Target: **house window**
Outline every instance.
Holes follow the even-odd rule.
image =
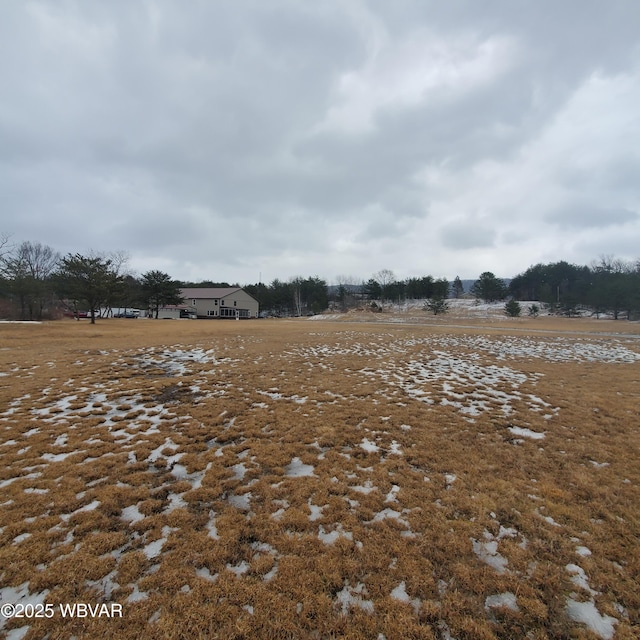
[[[218,299],[214,299],[214,305],[217,306],[218,304]]]
[[[237,306],[237,301],[234,300],[234,307]]]
[[[195,307],[197,303],[198,302],[194,299],[193,301],[192,299],[192,306],[194,306]]]
[[[221,300],[220,303],[223,307],[224,305],[224,300]]]
[[[207,315],[210,316],[214,316],[216,315],[216,311],[214,310],[207,310]]]

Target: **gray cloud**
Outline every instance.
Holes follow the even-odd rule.
[[[565,229],[598,229],[626,224],[636,222],[640,220],[640,216],[635,212],[623,209],[604,209],[598,208],[588,205],[577,205],[572,207],[558,210],[546,218],[547,222],[551,223]]]
[[[472,221],[449,225],[444,228],[441,232],[441,238],[443,245],[447,248],[457,250],[465,250],[479,248],[485,248],[494,246],[496,237],[495,230],[476,224]]]
[[[400,276],[425,274],[476,277],[479,266],[508,277],[541,260],[565,259],[586,264],[603,252],[634,259],[637,247],[627,239],[640,235],[637,142],[640,138],[640,39],[636,29],[640,8],[628,0],[517,4],[507,1],[443,3],[434,1],[293,3],[244,0],[230,4],[200,3],[187,10],[170,0],[134,1],[125,3],[8,3],[0,27],[0,81],[4,91],[0,117],[0,230],[17,238],[41,241],[63,252],[126,249],[136,269],[164,268],[177,278],[247,281],[314,273],[329,278],[344,271],[365,277],[386,267]]]

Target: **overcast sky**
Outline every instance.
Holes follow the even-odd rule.
[[[366,279],[381,269],[391,269],[398,278],[421,276],[476,278],[485,270],[509,278],[537,263],[562,260],[585,265],[605,254],[630,260],[640,258],[640,2],[636,0],[397,0],[109,1],[2,0],[0,7],[0,231],[19,241],[42,242],[63,253],[127,250],[133,271],[160,269],[177,279],[249,283],[317,274],[332,283],[342,274]]]

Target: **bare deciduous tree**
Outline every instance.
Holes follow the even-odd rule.
[[[337,290],[336,295],[336,299],[339,304],[342,311],[345,311],[356,303],[356,292],[360,291],[361,287],[359,279],[354,276],[346,275],[338,275],[336,278]]]
[[[396,279],[394,272],[388,269],[383,269],[373,275],[373,279],[380,285],[381,291],[381,301],[383,302],[387,297],[387,293],[390,285],[394,283]]]
[[[0,263],[3,258],[8,252],[10,248],[9,242],[10,236],[4,233],[0,233]]]
[[[40,320],[43,316],[43,311],[47,304],[52,302],[53,297],[50,279],[60,260],[60,255],[49,246],[26,241],[22,243],[13,251],[8,252],[2,259],[3,267],[3,272],[11,284],[11,292],[19,302],[21,311],[21,320]]]
[[[294,312],[297,317],[302,316],[302,288],[303,278],[300,276],[294,278],[290,280],[291,289],[293,296]]]

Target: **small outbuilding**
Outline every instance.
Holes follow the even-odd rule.
[[[180,289],[185,305],[194,310],[197,318],[218,318],[239,319],[258,318],[259,312],[259,304],[257,299],[239,287],[229,287],[225,288],[190,288]]]

